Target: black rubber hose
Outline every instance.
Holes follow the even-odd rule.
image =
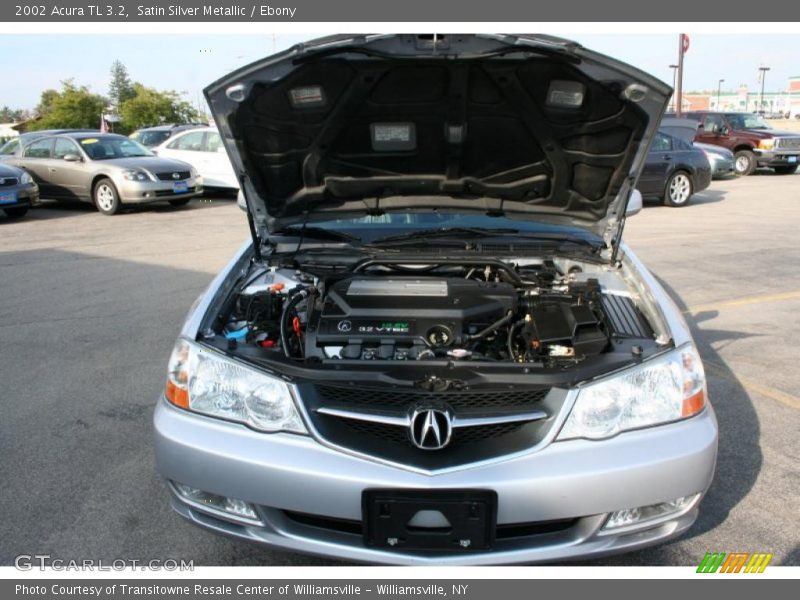
[[[295,307],[298,304],[309,295],[308,289],[303,289],[291,296],[284,306],[281,316],[280,323],[280,335],[281,345],[285,355],[289,358],[293,358],[289,350],[288,325],[288,319],[291,312]]]
[[[513,311],[509,311],[506,315],[497,321],[487,327],[483,330],[475,334],[465,336],[465,340],[470,341],[480,339],[491,333],[508,322],[512,319],[514,315]]]

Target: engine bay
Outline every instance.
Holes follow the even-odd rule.
[[[364,361],[477,361],[565,366],[611,352],[640,352],[654,344],[655,332],[637,303],[637,296],[620,277],[601,266],[560,259],[454,259],[432,262],[428,259],[371,258],[344,269],[327,272],[265,264],[254,265],[233,293],[227,309],[219,316],[214,334],[225,339],[229,351],[243,346],[268,357],[307,362]]]

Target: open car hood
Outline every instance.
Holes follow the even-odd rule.
[[[604,237],[611,247],[621,234],[626,205],[671,92],[669,86],[640,70],[562,39],[535,35],[394,35],[331,36],[296,46],[237,70],[204,89],[246,199],[255,230],[262,240],[272,230],[292,224],[393,210],[481,212],[515,218],[577,225]]]

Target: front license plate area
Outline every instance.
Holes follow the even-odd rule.
[[[179,193],[186,193],[188,190],[188,183],[185,181],[179,181],[174,183],[173,188],[174,193],[178,194]]]
[[[12,192],[2,192],[0,195],[0,205],[16,204],[17,200],[16,193]]]
[[[489,490],[447,490],[443,491],[374,489],[364,491],[362,498],[362,513],[364,517],[364,539],[367,546],[401,550],[461,551],[487,550],[493,545],[496,526],[497,493]]]
[[[797,163],[798,157],[796,156],[788,156],[787,158],[787,162],[793,164]]]

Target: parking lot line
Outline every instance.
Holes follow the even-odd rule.
[[[718,309],[780,301],[785,300],[800,299],[800,290],[795,291],[770,294],[746,296],[732,300],[697,305],[683,310],[684,314],[688,314]]]
[[[716,376],[733,381],[737,382],[748,391],[756,393],[769,398],[796,410],[800,410],[800,398],[779,390],[764,385],[747,378],[740,376],[734,375],[731,369],[704,359],[703,363],[707,371]]]

